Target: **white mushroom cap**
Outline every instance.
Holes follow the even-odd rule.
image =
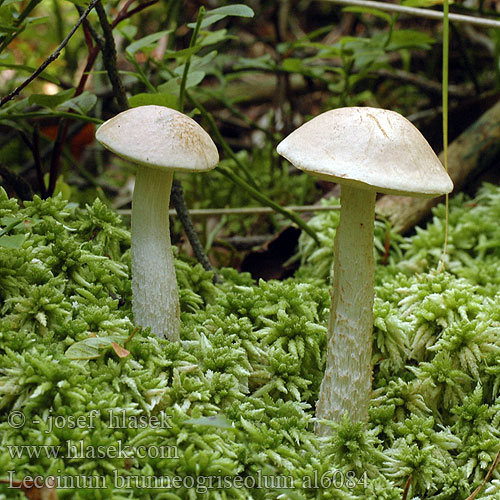
[[[314,118],[297,129],[284,139],[277,147],[278,153],[286,158],[296,167],[325,180],[390,194],[432,197],[451,192],[453,188],[453,184],[446,171],[428,143],[415,126],[400,114],[392,111],[368,107],[348,107],[328,111]]]
[[[117,115],[104,123],[96,132],[96,139],[108,149],[123,158],[138,164],[153,168],[189,171],[205,171],[213,169],[218,163],[219,159],[217,148],[208,134],[191,118],[175,110],[166,107],[154,105],[148,105],[129,109]]]

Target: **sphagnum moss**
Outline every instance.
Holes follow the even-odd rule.
[[[303,499],[398,500],[411,473],[409,500],[466,498],[482,481],[500,448],[499,356],[500,284],[488,270],[500,267],[499,188],[485,186],[468,208],[464,199],[452,202],[448,272],[436,275],[428,266],[437,264],[442,243],[442,208],[437,206],[433,221],[411,238],[399,239],[385,267],[379,262],[376,272],[373,393],[367,427],[345,422],[334,425],[331,437],[319,438],[313,434],[313,410],[324,366],[325,330],[329,299],[324,276],[304,279],[309,268],[328,269],[317,252],[312,261],[303,235],[301,278],[253,284],[249,277],[224,269],[225,282],[214,286],[211,274],[188,262],[175,259],[181,304],[181,344],[168,342],[141,330],[135,332],[131,312],[129,233],[115,214],[99,201],[83,210],[58,198],[28,202],[23,208],[0,191],[0,228],[6,228],[16,216],[24,222],[8,232],[24,237],[19,248],[0,247],[0,479],[53,475],[68,478],[103,477],[107,487],[58,488],[59,498],[76,499],[194,499],[273,499],[293,488],[293,498]],[[120,359],[109,344],[100,348],[97,359],[68,359],[68,348],[93,336],[114,339],[131,353]],[[136,418],[165,417],[165,426],[108,428],[110,416],[124,415],[129,425]],[[326,248],[334,232],[327,213],[312,219]],[[23,445],[52,446],[53,457],[39,448],[39,458],[29,458]],[[498,480],[488,482],[481,498],[492,500],[498,498]],[[0,499],[25,498],[21,492],[1,485]],[[18,410],[27,417],[19,429],[8,419]],[[71,417],[82,417],[86,426],[54,425],[54,421],[69,422]],[[70,445],[78,445],[85,454],[70,458],[64,454]],[[129,447],[130,456],[110,456],[117,445]],[[180,477],[184,482],[168,489],[168,478]]]

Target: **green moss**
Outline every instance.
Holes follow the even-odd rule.
[[[19,248],[0,247],[0,478],[56,475],[67,479],[57,490],[60,499],[278,499],[400,499],[411,475],[408,500],[465,498],[481,483],[500,448],[500,356],[500,245],[500,189],[485,185],[475,200],[455,199],[450,212],[450,241],[446,272],[435,273],[443,242],[443,207],[436,207],[433,220],[411,238],[396,237],[386,225],[378,225],[372,400],[369,423],[365,427],[343,419],[326,439],[314,436],[314,407],[323,373],[329,300],[327,285],[337,212],[320,213],[310,221],[319,232],[320,248],[302,235],[300,249],[301,268],[294,279],[254,283],[248,275],[222,268],[223,283],[214,285],[211,273],[180,258],[175,259],[181,301],[182,343],[174,344],[134,327],[131,309],[129,233],[115,213],[97,200],[84,210],[59,198],[26,202],[23,208],[0,191],[0,222],[2,230],[18,218],[21,222],[8,232],[23,237]],[[69,359],[68,348],[78,342],[90,345],[88,359]],[[478,498],[497,499],[500,490],[497,479],[491,480]],[[23,493],[0,484],[0,499],[23,498]],[[91,478],[104,480],[103,488],[68,483]],[[131,354],[120,358],[110,341],[125,347]],[[15,418],[26,418],[19,427]],[[112,453],[121,445],[123,454]]]

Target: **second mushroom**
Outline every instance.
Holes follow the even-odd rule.
[[[410,196],[435,197],[452,191],[454,185],[441,163],[423,136],[413,124],[396,112],[368,107],[352,107],[332,110],[324,113],[306,123],[293,132],[278,145],[277,151],[296,167],[318,177],[341,185],[341,212],[334,245],[332,296],[327,344],[326,367],[316,408],[316,418],[339,421],[346,413],[352,421],[367,421],[370,398],[372,373],[371,359],[373,320],[374,277],[373,235],[376,192]],[[327,434],[329,427],[317,423],[316,430],[319,434]]]
[[[96,133],[97,140],[117,155],[138,165],[132,204],[131,239],[132,263],[132,304],[135,324],[145,328],[149,326],[156,335],[175,341],[179,340],[180,318],[178,292],[169,229],[169,203],[174,171],[184,171],[199,172],[213,169],[219,161],[217,149],[210,137],[194,120],[175,110],[163,106],[147,105],[126,110],[103,124]]]

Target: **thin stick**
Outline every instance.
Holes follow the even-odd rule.
[[[90,23],[87,22],[83,24],[84,34],[89,53],[88,52],[87,61],[85,67],[82,73],[75,92],[75,95],[80,95],[84,90],[86,84],[90,75],[90,73],[99,53],[99,47],[100,45],[97,40],[100,40],[100,36],[97,34],[93,28],[91,29]],[[96,40],[97,45],[96,47],[92,42],[92,39]]]
[[[113,89],[113,94],[120,109],[121,112],[128,108],[128,101],[117,67],[117,54],[111,26],[107,19],[107,15],[101,2],[96,3],[96,9],[104,36],[104,44],[100,47],[102,52],[103,62]],[[99,39],[95,41],[99,44]]]
[[[445,169],[448,173],[448,98],[449,64],[449,0],[444,0],[443,7],[443,57],[442,80],[442,109],[443,145],[443,156]],[[438,268],[438,272],[442,272],[445,268],[445,264],[447,251],[449,218],[449,195],[446,193],[445,204],[445,229],[443,251],[441,260]]]
[[[132,2],[127,2],[126,6],[119,12],[115,20],[111,23],[111,27],[114,28],[122,21],[128,18],[154,4],[159,2],[156,0],[149,0],[149,1],[142,3],[130,11],[126,10]]]
[[[53,196],[55,190],[57,179],[59,175],[60,159],[65,145],[69,127],[69,119],[63,119],[59,121],[58,126],[57,133],[52,152],[49,173],[49,185],[46,193],[47,197]]]
[[[272,214],[276,212],[274,209],[267,207],[237,207],[235,208],[207,209],[193,209],[189,210],[189,214],[192,216],[206,217],[228,215],[259,215]],[[292,206],[282,207],[286,210],[304,213],[311,213],[319,211],[335,211],[340,210],[340,205],[325,206],[321,205],[307,205],[303,206]],[[119,209],[118,212],[121,215],[131,215],[131,209]],[[168,212],[171,216],[176,215],[176,211],[172,209]]]
[[[32,144],[33,148],[32,150],[33,156],[39,188],[42,198],[45,199],[46,197],[46,190],[45,183],[43,177],[43,164],[40,149],[40,140],[39,125],[35,124],[33,131],[33,137]]]
[[[50,117],[53,118],[57,117],[62,118],[68,118],[73,119],[78,118],[78,120],[84,122],[93,123],[99,125],[103,123],[103,120],[94,117],[83,115],[77,115],[73,113],[61,111],[50,112]],[[42,111],[38,112],[30,112],[11,114],[8,115],[9,120],[22,120],[28,118],[47,118],[48,114],[45,112]]]
[[[15,97],[27,86],[34,80],[54,61],[60,56],[62,50],[66,45],[87,16],[100,0],[92,0],[87,8],[65,38],[52,54],[35,70],[33,74],[29,77],[20,85],[0,101],[0,107]]]
[[[89,53],[86,65],[76,91],[75,95],[78,95],[83,92],[86,83],[99,52],[102,43],[104,43],[100,36],[89,26],[88,32],[97,43],[98,47],[90,45],[90,40],[85,39],[89,48]],[[141,4],[129,12],[127,11],[128,7],[136,0],[129,0],[120,11],[112,22],[110,27],[113,29],[122,21],[129,18],[134,14],[141,11],[150,6],[158,2],[158,0],[150,0]],[[99,120],[98,124],[103,122]]]
[[[104,40],[102,38],[92,26],[88,19],[85,19],[82,24],[83,26],[84,37],[89,53],[94,49],[94,45],[93,40],[97,40],[96,41],[100,47],[104,44]],[[80,15],[83,13],[83,8],[76,6],[76,8]]]
[[[108,21],[107,16],[101,1],[98,1],[95,5],[95,9],[97,13],[103,33],[104,39],[97,37],[96,41],[102,53],[105,68],[112,86],[113,94],[119,107],[123,110],[128,108],[128,102],[124,88],[117,69],[117,54],[111,27]],[[64,119],[59,124],[57,136],[53,151],[50,170],[49,185],[47,194],[51,196],[53,195],[59,171],[60,161],[64,143],[65,143],[69,128],[69,121]],[[84,30],[88,48],[90,40],[85,29]],[[78,95],[83,91],[83,87],[79,84],[78,89]],[[89,60],[92,60],[92,48],[89,54]],[[89,35],[92,35],[92,30],[89,30]]]
[[[499,451],[496,456],[493,463],[488,471],[487,475],[486,476],[482,482],[466,500],[474,500],[474,499],[485,485],[491,476],[493,472],[497,466],[500,460],[500,451]]]
[[[319,0],[340,4],[354,6],[359,6],[379,9],[386,11],[406,14],[414,16],[443,21],[443,14],[442,12],[419,8],[407,7],[399,5],[370,0]],[[464,23],[489,28],[500,28],[500,21],[458,14],[449,14],[449,20],[458,23]]]
[[[181,81],[179,95],[179,111],[184,112],[185,96],[186,87],[187,79],[191,62],[191,55],[188,55],[184,64],[184,69]],[[202,5],[198,12],[197,22],[193,31],[189,45],[189,48],[193,48],[196,43],[202,21],[205,15],[206,10]]]
[[[175,208],[175,210],[187,236],[191,245],[196,258],[201,264],[205,270],[214,272],[214,280],[219,283],[221,278],[217,275],[206,254],[195,230],[191,220],[189,211],[185,203],[182,185],[178,179],[173,180],[171,195]]]
[[[28,147],[31,151],[33,156],[33,160],[36,171],[38,187],[43,199],[46,197],[46,193],[45,184],[43,178],[43,165],[40,153],[40,141],[39,126],[37,122],[33,129],[32,140],[22,131],[19,132],[23,141]]]
[[[412,474],[410,474],[406,482],[403,493],[402,500],[406,500],[411,483],[412,479]]]

